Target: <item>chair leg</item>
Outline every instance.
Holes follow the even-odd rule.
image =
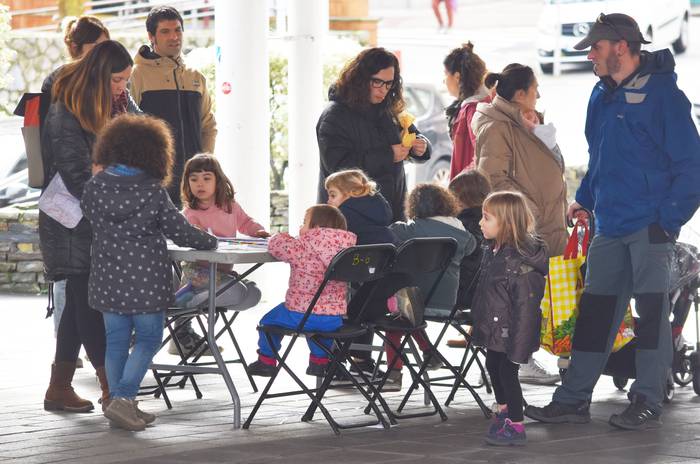
[[[257,386],[252,376],[248,372],[248,364],[242,352],[235,336],[232,330],[231,326],[238,316],[239,312],[235,310],[229,322],[223,313],[222,318],[225,323],[225,329],[227,330],[238,356],[238,358],[242,365],[252,388],[254,393],[258,391]]]

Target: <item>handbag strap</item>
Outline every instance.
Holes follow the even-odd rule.
[[[580,243],[581,247],[581,255],[586,257],[590,238],[590,233],[588,223],[582,219],[578,219],[574,226],[566,246],[564,254],[564,259],[572,259],[578,257],[579,238],[579,227],[584,230],[583,238]]]

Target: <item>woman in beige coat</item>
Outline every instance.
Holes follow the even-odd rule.
[[[546,242],[550,257],[563,254],[567,239],[565,216],[567,206],[563,156],[556,144],[554,126],[544,125],[540,114],[535,111],[535,104],[539,96],[537,80],[531,68],[517,64],[510,64],[500,73],[489,73],[484,83],[491,89],[495,84],[496,95],[491,104],[478,104],[472,125],[476,138],[475,154],[477,166],[490,177],[494,191],[513,190],[523,193],[528,200],[537,222],[537,233]]]

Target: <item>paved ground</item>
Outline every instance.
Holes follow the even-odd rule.
[[[81,463],[131,462],[136,463],[285,463],[324,462],[423,463],[495,462],[554,463],[640,463],[700,462],[700,401],[689,387],[677,390],[676,397],[664,414],[665,427],[660,430],[637,433],[616,431],[606,424],[610,412],[625,408],[625,394],[615,390],[609,378],[603,377],[592,411],[595,421],[585,426],[545,426],[527,423],[530,445],[519,449],[496,449],[483,445],[482,437],[487,424],[472,401],[462,392],[452,407],[446,409],[449,420],[443,423],[436,417],[408,420],[387,431],[373,427],[346,432],[336,438],[322,419],[309,424],[298,421],[307,404],[302,398],[274,400],[263,406],[250,431],[232,430],[231,404],[221,380],[212,376],[200,378],[205,398],[197,400],[190,388],[171,392],[175,409],[167,410],[163,402],[154,398],[144,398],[143,408],[158,415],[156,426],[135,434],[110,428],[101,413],[73,414],[43,412],[42,399],[48,380],[50,360],[53,352],[53,336],[50,321],[42,319],[45,303],[44,297],[19,297],[3,295],[0,299],[0,314],[6,323],[3,348],[0,353],[0,461],[28,463],[62,462]],[[358,395],[336,390],[327,404],[333,414],[350,421],[361,419],[363,403]],[[265,303],[242,317],[237,328],[246,355],[253,357],[255,346],[254,324],[269,303]],[[76,374],[76,390],[94,400],[99,394],[92,369],[87,367]],[[257,397],[243,377],[241,367],[233,366],[231,371],[241,392],[245,419]],[[552,387],[525,387],[525,398],[534,405],[548,402]],[[268,294],[275,294],[280,275],[261,280]],[[303,346],[296,351],[295,364],[303,367],[307,351]],[[443,402],[447,395],[446,389],[437,389],[437,395]],[[481,389],[485,402],[489,404],[494,400]],[[231,353],[232,347],[225,343],[225,353]],[[421,407],[419,397],[411,407]],[[387,397],[396,401],[396,393]]]

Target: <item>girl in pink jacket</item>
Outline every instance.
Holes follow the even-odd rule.
[[[294,329],[298,326],[322,281],[328,266],[336,254],[356,243],[356,235],[347,231],[346,219],[336,207],[328,205],[315,205],[306,211],[303,225],[300,230],[299,237],[295,238],[286,233],[281,233],[272,237],[269,242],[269,251],[274,257],[291,265],[289,285],[284,302],[275,307],[261,319],[260,325],[273,325]],[[305,329],[328,332],[337,330],[343,323],[343,317],[346,313],[346,283],[331,281],[325,287],[304,326]],[[248,372],[252,375],[269,377],[274,375],[276,363],[273,350],[265,336],[261,333],[259,337],[258,361],[251,364]],[[313,341],[307,338],[311,353],[307,375],[323,377],[328,363],[327,353]],[[281,344],[281,336],[271,335],[275,350],[279,351]],[[323,340],[324,345],[330,349],[331,340]]]
[[[198,154],[186,162],[181,183],[181,197],[185,206],[183,214],[192,225],[219,237],[233,238],[239,232],[252,237],[264,238],[269,237],[263,226],[252,219],[234,199],[234,190],[230,181],[224,173],[216,157],[210,154]],[[181,306],[196,307],[208,299],[208,290],[209,276],[207,266],[189,263],[183,267],[183,284],[176,294],[176,305]],[[216,298],[217,305],[238,310],[248,309],[259,302],[261,294],[254,282],[245,280],[237,283]],[[232,273],[232,266],[219,265],[217,275],[217,284],[221,286],[236,277]]]

